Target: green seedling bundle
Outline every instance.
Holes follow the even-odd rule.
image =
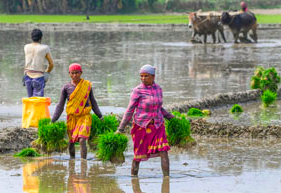
[[[97,139],[99,135],[110,132],[114,132],[116,131],[119,124],[119,123],[115,115],[111,114],[109,115],[105,115],[103,118],[103,120],[100,120],[97,115],[93,114],[92,117],[92,123],[90,136],[88,142],[89,145],[91,149],[96,149],[97,143],[98,143]]]
[[[170,120],[166,120],[165,125],[166,123],[166,132],[168,141],[170,146],[186,147],[192,145],[195,141],[191,136],[190,123],[188,119],[187,119],[185,115],[178,112],[174,112],[172,113],[176,116]]]
[[[261,97],[262,103],[263,101],[263,106],[266,107],[267,107],[274,102],[277,98],[277,93],[275,92],[269,91],[271,90],[267,90],[264,92],[263,93]]]
[[[49,154],[53,152],[62,152],[67,149],[68,144],[68,140],[64,139],[67,129],[66,125],[63,121],[52,123],[50,119],[48,118],[43,118],[45,119],[40,119],[38,125],[38,139],[34,140],[31,145],[40,152],[46,153]]]
[[[280,75],[279,77],[276,70],[274,67],[267,69],[265,69],[261,67],[258,67],[255,69],[254,76],[252,76],[251,84],[251,88],[254,89],[261,89],[262,91],[263,92],[269,89],[269,90],[273,92],[277,92],[278,88],[278,84],[280,83]]]
[[[97,156],[101,161],[109,161],[113,163],[119,164],[124,162],[125,160],[123,152],[127,149],[128,143],[128,137],[122,134],[114,134],[114,132],[110,132],[108,133],[107,133],[99,135],[98,140],[98,142],[97,149],[98,147]]]
[[[24,148],[26,149],[22,149],[22,151],[13,155],[16,157],[37,157],[42,156],[35,150],[37,149],[31,148]]]
[[[193,117],[201,117],[205,116],[204,112],[202,110],[195,108],[190,108],[187,114],[188,116]]]
[[[243,110],[242,107],[240,105],[236,104],[235,104],[231,107],[230,112],[232,114],[237,114],[235,115],[240,114],[244,111]]]

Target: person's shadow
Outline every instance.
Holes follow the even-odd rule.
[[[162,182],[161,193],[170,193],[170,178],[168,177],[164,177]],[[131,182],[132,184],[132,188],[134,193],[142,193],[140,186],[139,179],[140,178],[132,178]]]

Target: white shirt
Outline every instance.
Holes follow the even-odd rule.
[[[25,72],[29,77],[34,78],[42,77],[46,69],[45,66],[47,60],[46,57],[47,54],[50,53],[50,49],[48,45],[46,45],[38,43],[29,43],[31,44],[26,44],[24,48],[25,56]]]

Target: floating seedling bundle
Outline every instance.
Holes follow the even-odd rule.
[[[42,156],[35,150],[37,149],[31,148],[26,148],[22,150],[22,151],[13,155],[16,157],[37,157]]]
[[[194,144],[195,144],[195,140],[191,137],[190,123],[188,119],[187,119],[185,115],[178,112],[174,112],[172,113],[176,116],[170,120],[167,120],[166,123],[166,132],[168,141],[171,146],[186,147],[190,146]]]
[[[110,132],[114,132],[116,131],[119,124],[118,119],[117,121],[116,115],[112,114],[103,116],[103,120],[101,120],[96,116],[98,115],[93,114],[92,117],[92,123],[90,136],[88,142],[89,145],[91,149],[96,149],[96,148],[98,141],[97,139],[99,135],[104,134]]]
[[[128,137],[122,134],[116,134],[113,132],[109,132],[98,136],[98,142],[97,149],[98,147],[97,156],[98,158],[103,161],[110,161],[113,163],[120,164],[124,162],[125,160],[124,156],[124,152],[127,148],[128,144]]]
[[[40,119],[38,125],[38,139],[37,139],[31,143],[32,147],[33,147],[40,152],[47,153],[49,154],[53,152],[62,152],[67,149],[68,143],[66,139],[64,139],[67,130],[67,126],[66,125],[63,121],[52,123],[50,119],[48,118],[43,118],[45,119]]]

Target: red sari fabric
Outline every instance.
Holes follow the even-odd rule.
[[[146,127],[148,128],[143,128],[137,125],[138,124],[133,124],[133,127],[131,131],[132,138],[134,146],[134,160],[137,161],[145,161],[152,157],[156,157],[159,156],[159,152],[164,151],[168,151],[170,148],[166,136],[164,122],[157,130],[154,124],[151,124]]]

